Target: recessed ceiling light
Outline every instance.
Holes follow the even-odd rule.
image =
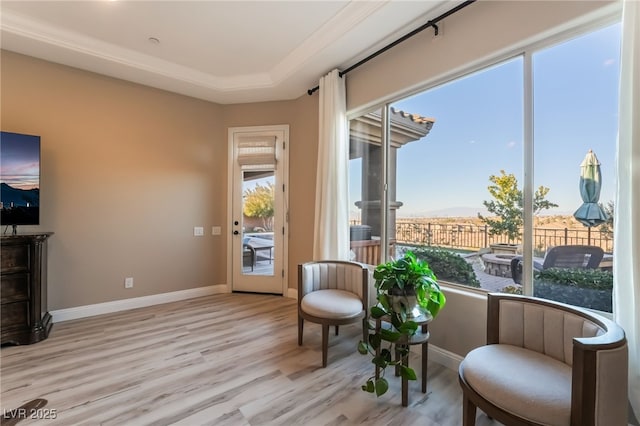
[[[148,40],[150,43],[155,44],[159,44],[160,42],[160,40],[158,38],[154,37],[149,37]]]

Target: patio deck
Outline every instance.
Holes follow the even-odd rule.
[[[515,284],[511,278],[507,278],[496,276],[486,273],[481,256],[482,252],[475,252],[463,255],[462,256],[467,262],[471,264],[478,280],[480,283],[480,288],[490,291],[499,291],[508,286],[520,287],[519,285]],[[396,256],[400,256],[404,254],[405,251],[412,248],[412,246],[397,244],[396,247]]]
[[[508,286],[512,286],[519,287],[519,285],[515,284],[511,278],[506,278],[489,274],[484,271],[484,266],[479,254],[473,254],[465,257],[465,260],[471,264],[482,289],[485,289],[489,291],[499,291]]]

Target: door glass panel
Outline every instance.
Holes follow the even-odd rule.
[[[274,276],[274,266],[273,262],[275,250],[274,228],[275,206],[275,172],[271,170],[253,170],[243,171],[242,194],[242,210],[243,214],[242,233],[242,252],[241,275],[251,275]]]

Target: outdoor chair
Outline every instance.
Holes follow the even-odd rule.
[[[256,252],[254,248],[248,244],[247,243],[243,243],[243,267],[250,267],[252,272],[253,271],[256,264]]]
[[[507,426],[541,425],[560,426],[626,426],[628,397],[628,349],[624,331],[619,325],[594,313],[568,305],[537,298],[506,294],[490,293],[488,297],[487,330],[487,344],[469,352],[459,366],[459,380],[463,393],[463,426],[475,426],[477,407],[488,416]]]
[[[304,319],[322,325],[322,367],[327,366],[329,326],[335,326],[336,336],[340,325],[361,322],[363,342],[368,340],[368,325],[367,321],[368,303],[368,284],[369,272],[367,267],[359,263],[344,261],[318,261],[300,264],[298,270],[298,345],[302,346]]]
[[[598,268],[604,256],[604,252],[601,248],[596,246],[576,245],[568,245],[564,246],[557,246],[549,249],[544,258],[542,263],[534,259],[533,265],[534,271],[541,271],[550,268],[571,268],[594,269]],[[516,256],[511,261],[510,268],[513,281],[517,284],[521,284],[522,280],[522,256]]]

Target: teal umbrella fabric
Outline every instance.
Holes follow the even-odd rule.
[[[608,219],[606,214],[598,203],[601,189],[601,178],[600,163],[591,149],[581,164],[580,183],[580,194],[584,203],[575,211],[574,216],[581,223],[588,227],[592,227],[603,223]]]

